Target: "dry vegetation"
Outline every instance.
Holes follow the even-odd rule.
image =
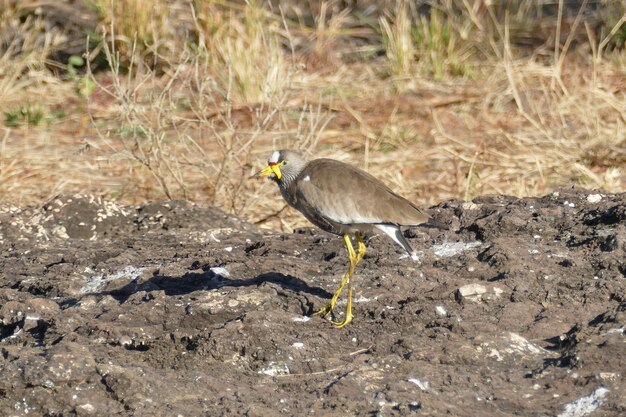
[[[28,1],[0,0],[0,200],[19,205],[39,202],[59,193],[90,193],[129,202],[168,198],[185,199],[217,206],[267,227],[289,229],[304,222],[284,205],[272,183],[248,178],[262,166],[271,149],[282,147],[304,148],[319,156],[330,156],[364,167],[404,195],[421,204],[485,194],[539,195],[568,184],[619,192],[626,189],[626,8],[621,0],[533,1],[434,0],[417,8],[415,2],[365,1],[350,9],[340,1],[235,2],[220,0],[124,0]]]

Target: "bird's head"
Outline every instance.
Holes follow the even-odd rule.
[[[290,150],[279,150],[271,153],[267,162],[267,166],[258,173],[257,176],[262,177],[268,177],[278,182],[284,181],[288,182],[296,177],[302,170],[306,164],[306,160],[300,151]]]

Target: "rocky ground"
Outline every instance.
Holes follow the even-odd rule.
[[[35,208],[0,207],[0,415],[265,416],[425,415],[430,416],[626,416],[626,196],[569,189],[540,198],[482,197],[470,202],[448,201],[430,209],[435,218],[450,225],[452,230],[410,229],[406,234],[413,246],[424,254],[418,265],[384,236],[373,236],[355,279],[355,320],[346,328],[336,329],[323,319],[308,316],[331,296],[348,265],[341,238],[306,228],[290,234],[260,232],[249,224],[216,210],[182,202],[153,203],[134,208],[87,197],[61,196]]]

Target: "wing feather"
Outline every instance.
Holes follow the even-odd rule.
[[[366,224],[389,223],[404,225],[415,225],[426,223],[430,217],[413,204],[404,198],[396,194],[379,180],[366,172],[350,165],[338,161],[327,159],[319,159],[310,162],[297,178],[295,185],[297,204],[301,208],[309,209],[313,208],[322,216],[335,222],[343,224]]]

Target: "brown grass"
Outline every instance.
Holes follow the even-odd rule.
[[[523,22],[536,20],[534,2],[520,0],[509,10],[479,2],[439,1],[427,16],[414,9],[413,2],[399,2],[376,17],[337,9],[337,3],[322,2],[320,8],[270,10],[260,6],[220,1],[168,2],[136,0],[100,1],[92,12],[94,26],[82,40],[87,65],[77,68],[68,64],[65,43],[78,41],[48,21],[60,2],[40,14],[30,13],[26,5],[5,0],[0,19],[0,103],[5,121],[0,127],[0,199],[15,205],[37,203],[59,193],[90,193],[132,203],[164,198],[185,199],[219,207],[269,228],[290,229],[307,223],[284,204],[273,184],[249,178],[263,163],[272,148],[303,147],[316,156],[329,156],[363,167],[415,202],[429,205],[448,198],[470,199],[483,194],[541,195],[566,184],[622,192],[626,187],[626,54],[623,43],[625,7],[613,2],[611,18],[589,21],[584,13],[562,10],[541,20],[532,43]]]

